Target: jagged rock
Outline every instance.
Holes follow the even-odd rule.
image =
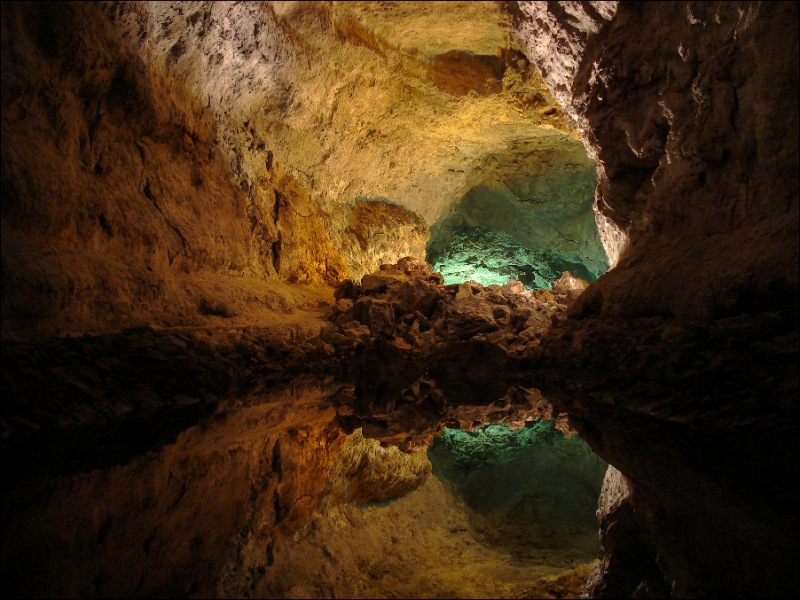
[[[507,305],[511,302],[499,286],[487,286],[481,296],[484,301],[497,305]]]
[[[352,409],[342,405],[339,416],[349,431],[362,426],[365,434],[405,449],[425,446],[444,423],[455,422],[472,427],[483,422],[504,422],[519,426],[535,416],[547,416],[569,435],[573,434],[564,412],[554,412],[548,402],[534,392],[509,396],[517,372],[512,357],[522,357],[564,313],[564,307],[553,302],[551,293],[540,302],[533,295],[528,301],[500,286],[483,286],[474,282],[448,286],[435,283],[422,263],[415,261],[416,266],[411,276],[397,265],[382,265],[375,278],[391,279],[386,288],[365,286],[372,293],[358,297],[351,310],[334,317],[343,336],[360,336],[348,346],[355,350],[356,399]],[[363,323],[372,320],[379,333],[369,330],[369,341]],[[459,364],[481,365],[464,373]],[[396,364],[401,374],[392,371],[389,363]],[[521,334],[517,330],[528,323],[528,329]]]
[[[371,294],[384,292],[391,281],[393,281],[393,278],[375,274],[367,274],[362,277],[361,284],[361,292],[364,294]]]
[[[346,279],[337,286],[334,292],[334,297],[337,301],[341,299],[346,299],[355,300],[361,292],[360,286],[350,279]]]
[[[486,303],[471,295],[464,297],[456,298],[454,302],[446,307],[445,314],[448,329],[452,334],[461,339],[467,339],[479,333],[487,333],[495,330],[499,327],[495,321],[492,310]]]
[[[656,563],[655,552],[643,539],[636,517],[636,506],[632,498],[633,491],[627,479],[614,466],[609,466],[605,476],[598,503],[597,515],[600,523],[600,539],[602,551],[601,562],[595,567],[586,583],[586,593],[588,598],[651,598],[670,597],[670,592]]]
[[[565,297],[568,302],[576,300],[585,290],[588,287],[589,283],[582,279],[573,276],[569,271],[565,271],[558,279],[553,282],[553,291],[556,296]]]
[[[522,294],[525,290],[523,282],[518,280],[511,280],[502,287],[504,293],[511,294]]]
[[[410,256],[401,258],[397,262],[397,267],[407,275],[423,277],[432,274],[432,266],[424,260]]]
[[[335,310],[341,313],[345,313],[352,309],[353,305],[353,300],[349,298],[339,298],[334,306]]]
[[[356,300],[353,306],[352,313],[353,317],[368,328],[373,336],[383,333],[389,334],[393,331],[394,325],[395,314],[391,304],[385,300],[371,297],[361,297]]]
[[[666,594],[676,597],[737,596],[791,596],[800,584],[797,510],[797,464],[787,462],[786,449],[797,447],[797,369],[798,243],[798,94],[775,93],[775,89],[796,89],[798,80],[798,5],[794,3],[691,3],[520,2],[517,26],[546,81],[579,128],[599,170],[596,197],[598,227],[613,269],[593,283],[572,305],[571,318],[550,330],[536,354],[549,375],[540,388],[567,412],[574,427],[596,452],[624,473],[634,493],[629,498],[639,532],[646,534],[662,589],[626,583],[618,594]],[[790,413],[763,398],[786,398],[792,389]],[[783,315],[781,333],[767,325],[772,310]],[[792,364],[781,349],[788,337],[793,338]],[[575,367],[556,375],[557,363]]]
[[[516,330],[520,330],[524,328],[528,320],[530,320],[536,312],[536,307],[528,304],[525,304],[514,307],[512,314],[512,319],[511,324]]]
[[[541,312],[534,312],[527,321],[523,325],[524,330],[520,335],[524,335],[526,331],[530,339],[531,333],[540,336],[551,327],[552,322],[548,315]]]
[[[401,313],[419,313],[426,318],[430,317],[442,297],[442,292],[435,284],[419,279],[412,279],[408,281],[398,281],[391,284],[386,295],[387,300]]]
[[[510,317],[512,311],[508,306],[502,305],[496,305],[491,308],[493,316],[496,322],[502,321]]]
[[[343,333],[349,337],[354,338],[363,343],[366,343],[369,339],[371,331],[366,325],[363,325],[356,321],[349,321],[342,326]]]

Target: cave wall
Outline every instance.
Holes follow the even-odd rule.
[[[256,208],[232,178],[217,141],[219,133],[213,112],[168,72],[181,50],[175,47],[160,61],[147,60],[126,47],[126,36],[133,32],[119,28],[114,19],[138,17],[137,36],[146,39],[148,31],[142,5],[118,6],[74,3],[54,4],[13,4],[3,10],[3,163],[3,334],[23,337],[38,333],[100,331],[133,325],[206,323],[208,315],[256,319],[261,309],[283,309],[267,281],[280,279],[316,283],[337,279],[345,267],[332,250],[318,219],[296,219],[292,211],[315,212],[306,192],[289,177],[277,171]],[[315,248],[297,243],[310,237],[319,239]],[[268,211],[268,218],[257,212],[259,207]]]
[[[596,199],[601,235],[615,267],[581,295],[564,327],[553,327],[540,355],[528,363],[532,373],[543,369],[541,389],[569,414],[571,423],[589,444],[624,476],[627,493],[608,485],[606,507],[623,501],[627,507],[608,518],[604,564],[591,589],[599,596],[790,596],[798,584],[796,503],[798,486],[797,454],[798,340],[798,19],[797,4],[688,2],[664,3],[522,3],[511,7],[519,31],[550,89],[577,125],[599,172]],[[569,377],[558,371],[563,364],[573,365]]]
[[[360,275],[388,257],[390,245],[371,256],[358,248],[379,248],[387,215],[415,236],[449,210],[470,188],[498,177],[497,164],[519,158],[519,146],[541,127],[542,154],[578,140],[502,27],[509,20],[492,4],[460,6],[500,28],[464,31],[422,5],[152,3],[4,5],[2,16],[2,284],[3,336],[100,331],[138,324],[214,324],[244,321],[316,302],[324,292],[301,292],[300,286]],[[547,311],[546,327],[523,320],[513,326],[532,335],[512,358],[493,341],[469,339],[498,327],[484,297],[509,304],[503,293],[466,286],[450,294],[450,319],[437,322],[460,342],[439,348],[446,399],[430,394],[438,409],[457,404],[485,385],[501,400],[509,382],[541,389],[599,455],[625,478],[609,482],[603,504],[625,535],[604,534],[606,556],[592,588],[598,593],[742,596],[790,595],[797,589],[797,400],[798,394],[797,5],[776,3],[562,3],[507,4],[530,54],[597,164],[597,221],[614,269],[589,287],[563,320],[568,294],[536,299]],[[410,350],[392,339],[359,350],[360,390],[377,391],[395,375],[383,359],[402,358]],[[395,314],[376,289],[359,289],[345,316],[393,331]],[[392,407],[407,382],[400,382],[374,416],[395,427],[392,440],[412,439],[416,424]],[[79,519],[94,536],[80,548],[102,549],[116,539],[88,500]],[[149,587],[142,593],[203,593],[219,573],[204,579],[185,568],[192,589]],[[80,371],[53,374],[75,398],[92,392]],[[425,30],[425,36],[391,34],[394,9],[421,17],[403,31]],[[243,524],[238,515],[213,515],[227,524],[215,554]],[[190,545],[171,565],[182,569],[195,558],[220,563]],[[441,412],[414,415],[429,434],[441,425]],[[319,345],[327,357],[353,340],[341,334]],[[21,409],[21,427],[37,428],[38,405]],[[516,298],[513,307],[495,311],[500,321],[523,315]],[[41,508],[26,514],[25,524],[58,509]],[[25,530],[13,529],[14,547],[25,549]],[[249,448],[269,458],[271,450],[263,439]],[[402,301],[429,300],[429,285]],[[276,525],[266,501],[264,535]],[[58,429],[64,422],[43,410],[39,416]],[[464,81],[453,81],[455,65],[473,74]],[[253,461],[240,475],[245,482],[261,467]],[[89,481],[85,498],[106,498]],[[487,408],[477,403],[470,415],[484,419]],[[231,506],[249,501],[238,487]],[[68,522],[66,540],[84,531]],[[354,337],[376,340],[353,323]],[[152,364],[169,367],[156,347]],[[67,364],[83,361],[79,353],[64,354]]]
[[[427,247],[427,258],[437,271],[441,271],[447,283],[459,283],[474,278],[473,273],[481,264],[491,268],[486,270],[502,285],[512,278],[533,285],[528,276],[534,272],[538,287],[556,279],[566,270],[588,281],[593,281],[608,270],[607,256],[599,238],[593,207],[594,192],[596,181],[594,167],[578,168],[589,159],[578,160],[573,164],[575,170],[568,170],[563,162],[556,162],[549,171],[525,174],[524,170],[500,182],[488,182],[470,189],[448,214],[433,225]],[[561,266],[551,269],[544,268],[541,261],[544,256],[561,261]],[[488,236],[486,244],[472,238],[471,231],[482,231]],[[490,236],[501,233],[505,242]],[[514,273],[501,276],[498,269]],[[538,271],[548,272],[546,277]]]
[[[493,177],[498,163],[488,155],[531,156],[514,145],[541,136],[540,158],[566,144],[580,143],[511,32],[510,18],[493,3],[463,4],[475,23],[468,34],[453,35],[454,7],[292,2],[288,3],[18,3],[3,9],[2,116],[3,336],[112,331],[126,326],[236,324],[268,320],[296,308],[310,308],[331,292],[316,288],[361,275],[408,254],[423,254],[427,227],[477,182]],[[365,212],[358,198],[385,199],[385,205]],[[416,36],[397,36],[394,25],[399,21]]]
[[[796,288],[798,268],[797,237],[798,208],[797,151],[797,48],[785,41],[796,39],[792,7],[771,3],[668,3],[621,5],[611,2],[547,5],[522,2],[519,32],[528,42],[528,50],[554,94],[581,131],[589,153],[598,164],[597,210],[607,251],[621,266],[596,286],[583,302],[601,304],[604,314],[621,313],[636,305],[647,312],[704,318],[739,308],[738,303],[757,304],[753,296],[771,297]],[[648,31],[647,41],[631,42],[633,31]],[[660,277],[636,277],[641,268],[657,270]],[[636,269],[643,259],[654,264]]]

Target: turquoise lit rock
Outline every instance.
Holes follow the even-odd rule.
[[[541,420],[537,418],[522,428],[514,430],[503,424],[488,424],[470,431],[447,428],[433,441],[432,452],[443,456],[447,455],[454,468],[467,471],[517,459],[526,449],[532,447],[553,449],[558,446],[572,446],[576,449],[582,450],[587,445],[577,436],[567,438],[554,426],[554,422]]]
[[[519,279],[530,289],[551,288],[552,282],[568,269],[573,275],[592,282],[608,270],[608,261],[600,240],[594,216],[593,202],[596,177],[593,169],[573,171],[551,171],[473,187],[450,212],[431,227],[431,236],[426,248],[427,259],[445,278],[445,283],[459,283],[470,279],[483,284],[504,284],[510,279]]]
[[[581,261],[572,260],[545,247],[527,248],[516,242],[506,233],[484,227],[474,227],[455,232],[450,243],[433,263],[433,270],[443,275],[445,284],[458,283],[471,280],[487,285],[495,284],[504,285],[510,280],[521,280],[528,289],[552,289],[552,282],[565,271],[569,271],[575,276],[591,282],[598,276]]]

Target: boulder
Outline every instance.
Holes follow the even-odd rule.
[[[391,334],[394,328],[394,321],[395,315],[391,304],[385,300],[371,297],[361,297],[354,304],[352,312],[353,318],[360,323],[368,327],[373,336],[378,335],[382,333]]]
[[[502,287],[502,291],[507,294],[522,294],[525,290],[523,282],[516,280],[510,280]]]
[[[361,284],[361,290],[363,294],[372,294],[381,293],[385,291],[390,282],[394,280],[393,278],[384,274],[367,274],[362,277]]]
[[[350,279],[346,279],[337,286],[334,292],[334,297],[336,300],[345,299],[356,299],[360,293],[360,286]]]
[[[446,308],[446,319],[448,330],[453,333],[459,338],[465,340],[480,333],[488,333],[496,330],[500,327],[495,321],[491,307],[485,302],[473,295],[457,297],[455,301]]]
[[[556,296],[561,297],[565,297],[568,301],[572,301],[578,298],[589,285],[587,281],[573,276],[569,271],[565,271],[558,279],[553,282],[553,291]]]
[[[439,302],[441,295],[439,288],[435,284],[419,279],[412,279],[408,281],[395,281],[389,287],[385,297],[393,306],[397,312],[406,313],[413,313],[418,312],[429,318]]]
[[[456,295],[456,299],[468,298],[474,295],[483,291],[483,287],[480,283],[472,281],[468,281],[458,285]]]
[[[430,264],[423,260],[415,257],[408,256],[400,259],[397,263],[398,268],[408,275],[424,275],[432,273],[432,268]]]

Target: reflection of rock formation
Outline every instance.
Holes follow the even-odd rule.
[[[613,467],[608,468],[604,481],[597,513],[600,520],[600,538],[603,549],[602,561],[594,570],[587,583],[588,596],[594,598],[656,597],[668,597],[670,592],[656,563],[653,548],[643,540],[636,521],[636,505],[631,496],[631,488],[623,475]]]
[[[607,466],[576,436],[565,437],[551,422],[537,420],[526,423],[525,427],[512,431],[507,425],[487,425],[471,431],[447,429],[435,439],[429,451],[434,475],[451,485],[474,511],[472,522],[490,544],[511,546],[515,556],[531,554],[542,548],[556,548],[582,556],[587,563],[597,557],[597,519],[595,515],[598,492]]]
[[[352,399],[343,407],[343,422],[348,428],[363,427],[366,435],[405,448],[429,445],[444,424],[470,429],[486,422],[506,422],[518,427],[537,416],[553,418],[552,408],[530,381],[536,379],[519,368],[520,357],[535,349],[554,323],[565,318],[568,304],[575,301],[587,284],[565,272],[553,285],[554,290],[529,291],[518,281],[484,287],[473,282],[443,286],[441,274],[431,272],[430,265],[418,259],[404,258],[395,265],[383,265],[381,270],[363,277],[360,286],[347,281],[336,290],[338,300],[332,315],[339,331],[322,335],[322,339],[334,346],[337,357],[352,355],[351,373],[355,383]]]
[[[392,562],[394,572],[383,572],[383,559],[368,548],[389,552],[398,540],[416,539],[435,556],[447,551],[452,574],[436,584],[443,595],[517,593],[540,577],[555,575],[590,558],[597,543],[594,532],[570,547],[540,545],[530,552],[520,531],[502,544],[491,543],[502,516],[536,509],[522,500],[495,517],[474,511],[436,482],[426,481],[431,468],[423,452],[411,456],[362,436],[357,427],[381,441],[424,448],[444,423],[472,428],[488,420],[520,427],[537,417],[556,418],[558,427],[570,433],[566,421],[535,388],[523,386],[517,355],[534,346],[586,285],[565,275],[551,292],[530,293],[517,281],[502,287],[470,284],[445,287],[423,260],[405,259],[363,278],[361,284],[343,283],[329,321],[306,321],[280,328],[137,330],[99,336],[54,339],[36,344],[6,341],[3,348],[5,514],[12,516],[3,532],[3,578],[5,588],[17,595],[106,595],[155,594],[196,596],[285,594],[303,581],[307,569],[326,569],[324,578],[303,588],[315,592],[332,586],[345,596],[363,588],[384,596],[401,584],[392,583],[412,566],[401,587],[413,596],[423,594],[426,578],[446,567],[423,554]],[[520,560],[499,584],[486,576],[505,564],[511,550]],[[420,488],[420,493],[385,511],[366,506],[391,500]],[[419,511],[450,525],[421,526]],[[333,548],[341,555],[341,571],[330,572]],[[311,557],[298,568],[296,556]],[[365,564],[372,574],[360,577]],[[87,552],[72,552],[76,543]]]

